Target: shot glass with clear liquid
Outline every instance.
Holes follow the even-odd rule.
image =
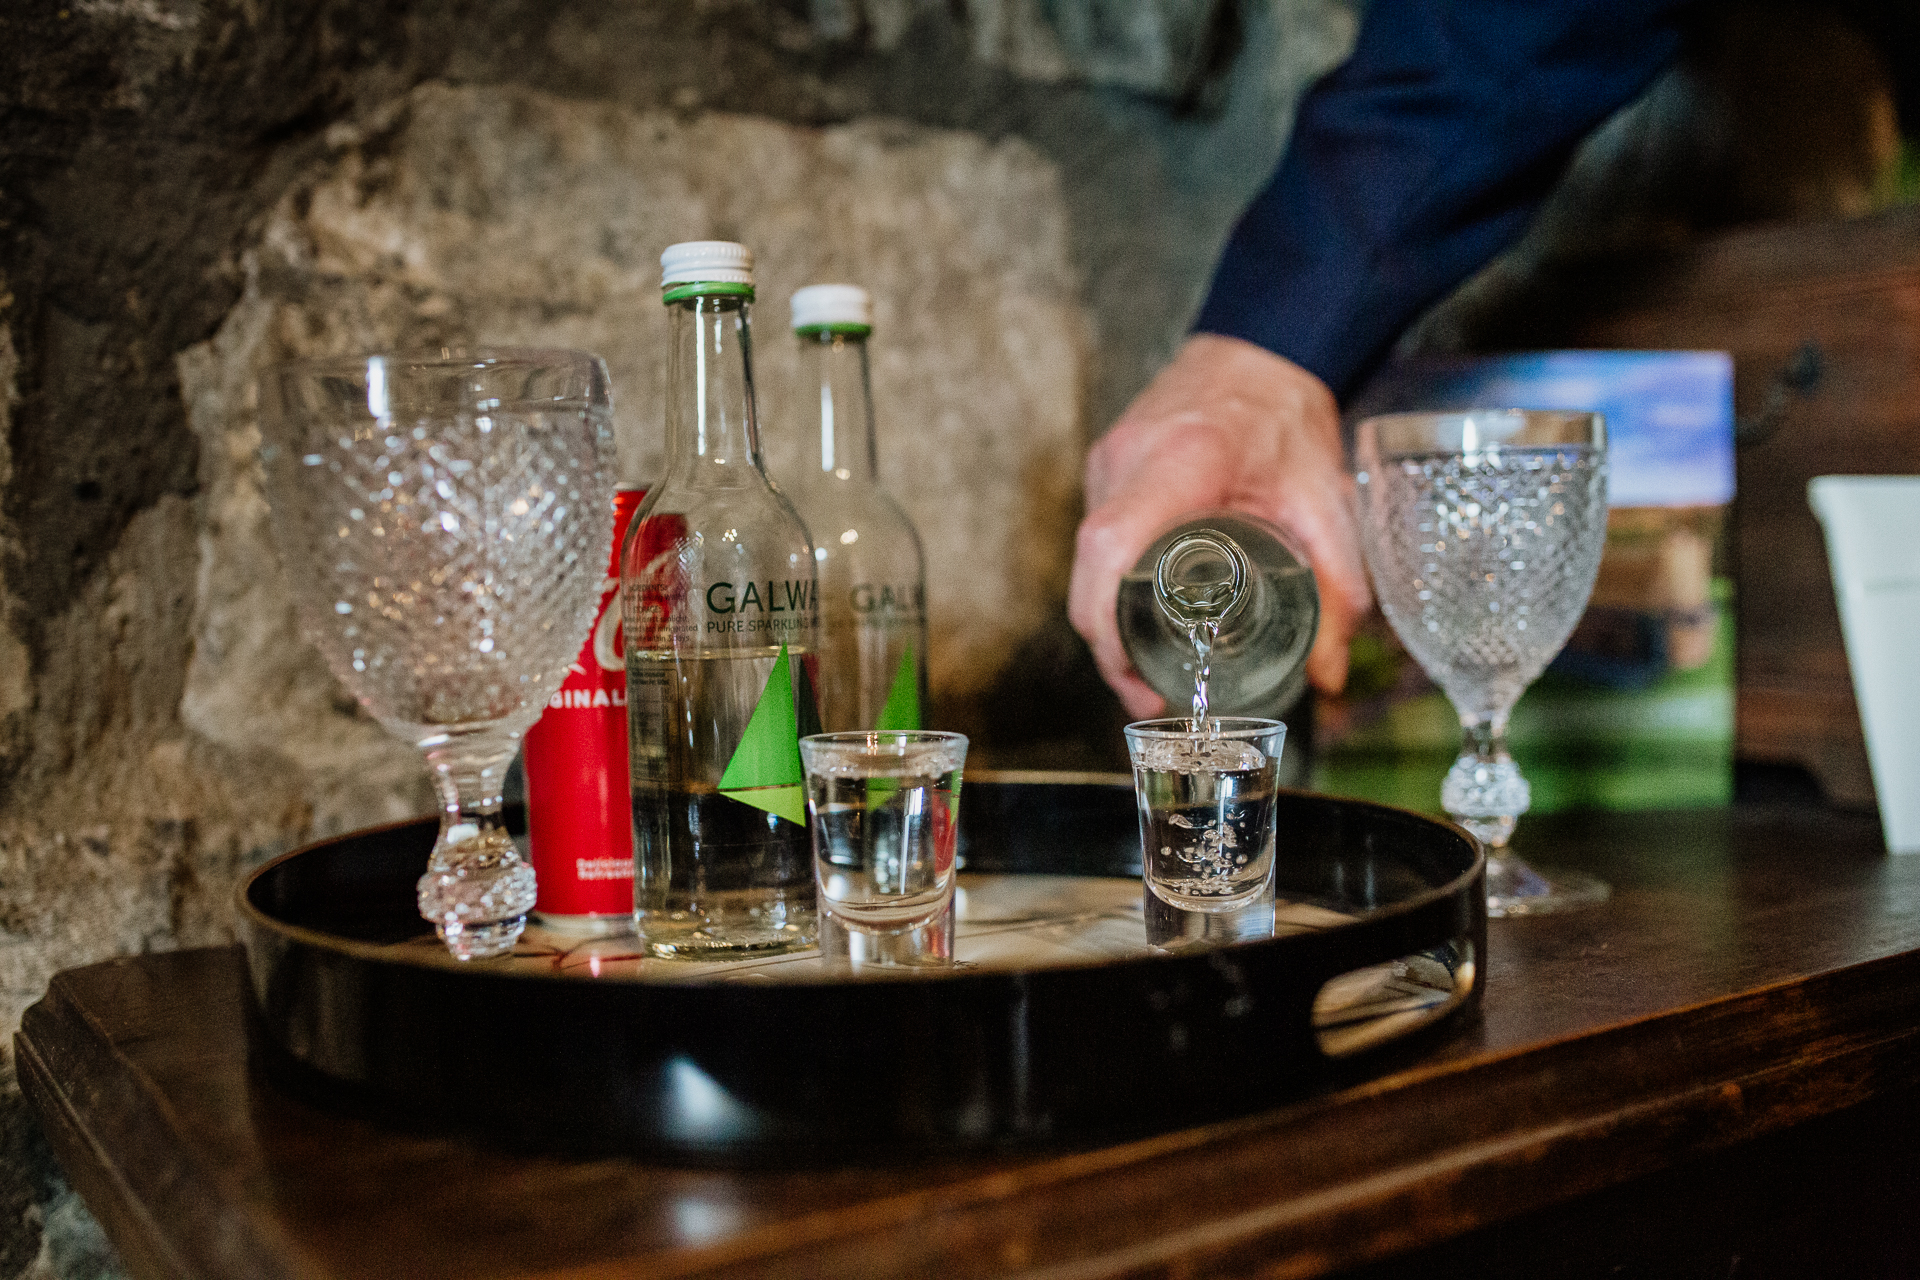
[[[939,965],[952,962],[954,874],[959,796],[968,739],[954,732],[874,730],[813,735],[801,740],[823,953],[858,965],[895,966]]]
[[[1199,723],[1182,717],[1133,723],[1125,731],[1132,764],[1143,845],[1143,867],[1146,890],[1155,898],[1178,911],[1208,914],[1237,912],[1256,905],[1269,888],[1274,864],[1280,757],[1287,726],[1276,720],[1252,718],[1219,718]]]

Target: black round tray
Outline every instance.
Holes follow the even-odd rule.
[[[386,1116],[471,1130],[520,1147],[575,1151],[620,1150],[727,1159],[832,1160],[865,1155],[1115,1139],[1267,1109],[1324,1082],[1333,1061],[1315,1024],[1315,996],[1340,975],[1414,956],[1439,957],[1454,984],[1445,1001],[1360,1043],[1397,1039],[1478,1006],[1485,955],[1484,861],[1476,843],[1455,826],[1376,804],[1288,792],[1280,798],[1277,896],[1349,914],[1351,923],[1209,950],[1024,969],[976,968],[907,981],[720,981],[603,981],[487,962],[458,966],[423,944],[413,893],[437,829],[430,819],[370,829],[310,845],[262,866],[240,887],[240,920],[267,1056],[275,1067]],[[960,846],[966,874],[1138,876],[1140,850],[1132,790],[1123,780],[1028,774],[967,777]]]

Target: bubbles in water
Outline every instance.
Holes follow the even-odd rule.
[[[1195,737],[1151,742],[1142,752],[1139,761],[1140,767],[1157,772],[1182,773],[1227,773],[1259,769],[1265,765],[1267,757],[1259,748],[1247,742],[1230,739]]]
[[[802,749],[808,771],[823,776],[861,778],[874,777],[932,779],[960,770],[964,761],[965,743],[938,742],[895,744],[884,742],[871,747],[867,743],[805,743]]]

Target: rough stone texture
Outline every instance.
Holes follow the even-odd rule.
[[[290,604],[275,569],[256,472],[252,379],[265,362],[299,355],[483,345],[569,345],[602,352],[612,369],[623,471],[643,481],[663,470],[662,379],[667,327],[658,287],[658,252],[673,240],[723,235],[755,246],[761,299],[755,356],[774,471],[799,462],[805,445],[785,408],[798,365],[784,300],[808,280],[857,278],[875,290],[880,334],[875,379],[887,480],[920,524],[930,561],[935,701],[969,729],[982,722],[980,703],[1020,639],[1040,628],[1064,589],[1081,444],[1084,323],[1067,251],[1067,221],[1056,170],[1025,143],[881,121],[818,130],[714,112],[691,120],[509,88],[455,88],[429,83],[395,106],[373,130],[336,130],[334,155],[276,207],[249,267],[248,291],[214,340],[182,356],[182,379],[202,448],[207,530],[202,536],[200,635],[187,676],[184,715],[190,726],[236,749],[276,749],[337,718],[324,749],[340,762],[391,755],[361,723],[327,713],[329,683],[314,661],[287,643]]]
[[[331,829],[375,811],[399,817],[424,805],[418,754],[390,737],[356,708],[300,634],[287,584],[270,541],[270,518],[260,475],[257,373],[270,314],[250,287],[217,335],[183,352],[177,364],[189,421],[202,447],[191,646],[178,709],[184,729],[247,758],[273,760],[276,772],[291,780],[308,774],[328,796],[310,822]]]
[[[1166,0],[966,0],[973,56],[1028,78],[1046,81],[1078,80],[1175,100],[1184,98],[1198,87],[1215,44],[1220,38],[1225,4]],[[876,46],[885,47],[888,36],[906,27],[901,11],[910,8],[904,0],[868,0],[866,7]]]
[[[23,627],[17,615],[20,606],[0,578],[0,724],[11,721],[32,704],[29,654],[19,634]],[[17,379],[19,361],[9,329],[0,325],[0,492],[11,487],[13,475],[11,440],[11,421],[18,398]],[[21,552],[10,521],[0,514],[0,563],[17,559]],[[4,275],[0,275],[0,317],[4,317],[10,297]]]

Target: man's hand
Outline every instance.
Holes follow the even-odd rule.
[[[1090,452],[1084,473],[1088,513],[1079,529],[1069,595],[1069,619],[1090,645],[1101,673],[1134,716],[1153,716],[1165,703],[1133,670],[1119,639],[1115,615],[1119,584],[1160,531],[1182,517],[1213,508],[1230,508],[1266,518],[1290,533],[1307,552],[1321,598],[1321,621],[1306,669],[1315,687],[1337,693],[1346,679],[1348,641],[1371,602],[1354,522],[1334,397],[1317,378],[1291,362],[1240,339],[1200,333],[1192,337]]]

